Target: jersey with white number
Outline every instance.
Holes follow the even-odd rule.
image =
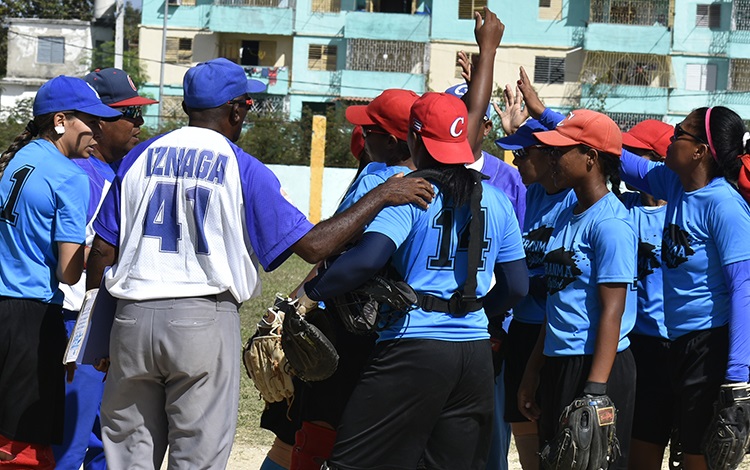
[[[283,197],[278,180],[268,168],[217,132],[205,128],[185,127],[143,143],[131,151],[124,159],[94,225],[97,235],[119,248],[119,259],[106,276],[106,286],[112,295],[118,298],[137,300],[179,297],[198,297],[230,291],[239,303],[259,294],[258,261],[267,271],[276,268],[291,252],[289,248],[310,230],[311,225],[299,211]]]

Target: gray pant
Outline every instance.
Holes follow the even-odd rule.
[[[241,350],[238,305],[228,293],[210,297],[138,301],[119,300],[111,333],[110,348],[111,363],[106,381],[101,409],[102,435],[108,467],[113,470],[126,469],[159,469],[169,445],[168,469],[225,469],[229,457],[235,434],[239,397],[239,359]]]

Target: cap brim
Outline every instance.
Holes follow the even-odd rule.
[[[375,121],[367,114],[366,110],[367,106],[365,105],[355,105],[347,107],[345,114],[347,120],[351,123],[355,125],[366,126],[371,126],[376,125]]]
[[[647,144],[633,136],[627,133],[622,133],[622,144],[631,147],[641,149],[647,149],[652,150],[651,146]]]
[[[552,131],[537,132],[533,134],[540,142],[546,145],[554,147],[565,147],[574,146],[582,143],[568,137],[564,136],[556,130],[550,130]]]
[[[422,140],[430,155],[434,159],[439,162],[447,164],[469,164],[475,161],[471,146],[469,144],[467,139],[460,142],[445,142],[436,140],[422,136]]]
[[[534,139],[533,135],[526,136],[520,135],[516,133],[509,136],[496,140],[495,142],[497,146],[505,150],[518,150],[524,148],[530,147],[538,144],[538,141]]]
[[[104,103],[111,107],[143,106],[146,105],[155,104],[159,101],[139,96],[133,97],[128,99],[112,103]]]
[[[97,104],[88,106],[76,108],[75,111],[81,112],[95,116],[105,120],[116,120],[123,116],[121,112],[114,109],[109,106],[102,104]]]
[[[260,93],[266,91],[267,85],[260,81],[252,79],[247,79],[247,93]]]

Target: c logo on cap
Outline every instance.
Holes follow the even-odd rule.
[[[452,124],[450,128],[450,133],[452,137],[456,138],[460,137],[463,132],[463,129],[459,130],[457,130],[457,126],[460,124],[464,124],[465,120],[465,118],[461,116],[455,119]]]

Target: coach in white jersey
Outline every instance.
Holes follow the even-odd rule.
[[[188,126],[148,140],[132,150],[123,160],[94,225],[97,235],[89,258],[87,288],[98,287],[105,266],[115,263],[105,277],[105,286],[118,301],[110,344],[111,363],[102,402],[102,434],[108,466],[112,469],[159,468],[169,446],[169,469],[225,469],[234,438],[239,395],[239,352],[241,348],[238,309],[240,303],[259,293],[258,264],[271,271],[293,252],[315,264],[349,239],[386,204],[431,200],[432,192],[427,181],[398,178],[381,186],[348,211],[313,227],[282,195],[279,182],[268,168],[233,143],[239,136],[251,102],[248,94],[264,90],[262,83],[247,78],[243,68],[225,59],[216,59],[190,68],[184,78],[184,108],[189,118]]]

